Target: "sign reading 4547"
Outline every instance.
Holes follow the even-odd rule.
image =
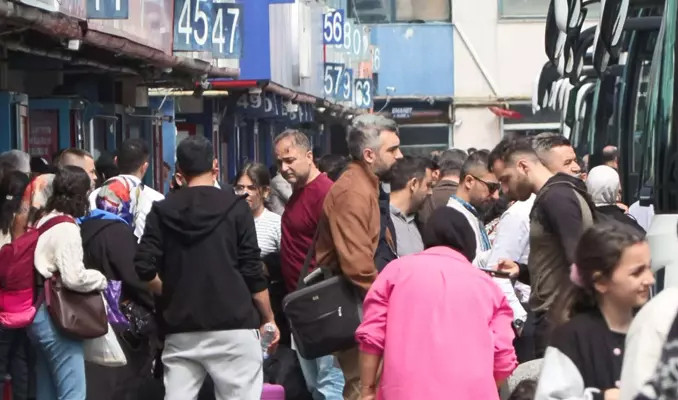
[[[241,27],[242,15],[242,6],[234,3],[228,3],[223,0],[176,0],[174,16],[174,51],[205,51],[210,52],[217,58],[240,58],[242,46],[242,31]]]

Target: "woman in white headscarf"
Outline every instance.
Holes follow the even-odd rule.
[[[644,229],[631,217],[621,208],[617,205],[621,192],[621,185],[619,176],[616,170],[606,165],[601,165],[590,170],[586,182],[587,189],[596,207],[597,211],[638,230],[644,233]]]

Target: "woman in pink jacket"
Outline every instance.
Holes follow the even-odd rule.
[[[448,207],[443,207],[434,211],[423,234],[426,251],[392,261],[380,274],[368,293],[364,303],[364,319],[356,334],[361,354],[361,386],[362,400],[465,399],[491,400],[499,398],[497,387],[508,377],[517,365],[516,357],[512,343],[514,335],[511,325],[513,314],[504,295],[488,274],[471,265],[476,247],[473,231],[462,214]],[[383,357],[383,372],[377,389],[377,371]]]

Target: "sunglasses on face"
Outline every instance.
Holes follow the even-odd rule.
[[[495,193],[496,192],[500,189],[500,183],[494,182],[488,182],[475,176],[471,175],[474,179],[485,184],[491,194]]]

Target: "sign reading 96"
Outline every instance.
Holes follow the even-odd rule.
[[[373,99],[372,95],[373,91],[373,86],[372,79],[355,79],[355,105],[359,108],[371,108],[373,103]]]
[[[204,51],[211,52],[216,58],[239,58],[242,46],[242,31],[240,22],[242,18],[242,6],[234,3],[227,3],[222,0],[176,0],[174,18],[174,51]]]

